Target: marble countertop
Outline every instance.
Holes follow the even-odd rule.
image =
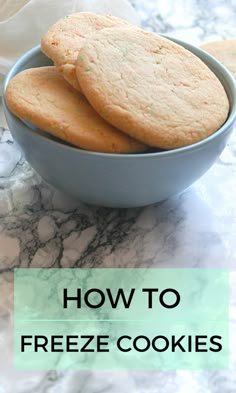
[[[236,131],[231,137],[225,150],[219,159],[207,173],[189,189],[179,195],[159,204],[140,209],[120,210],[86,206],[69,198],[45,183],[27,164],[12,139],[1,111],[0,118],[0,189],[0,393],[52,393],[56,392],[77,393],[119,392],[126,393],[207,393],[236,393],[236,220]],[[204,267],[220,267],[230,269],[231,292],[230,299],[230,369],[226,371],[192,371],[99,372],[16,372],[13,367],[13,315],[12,311],[13,295],[12,271],[16,267]],[[156,0],[132,0],[141,19],[144,28],[179,38],[197,45],[208,40],[236,37],[235,17],[236,13],[236,1]]]

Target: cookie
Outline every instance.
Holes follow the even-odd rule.
[[[224,64],[233,75],[236,79],[236,40],[224,40],[220,41],[210,42],[202,45],[201,48],[206,51],[210,54],[212,55],[222,63]]]
[[[6,101],[9,108],[16,116],[65,141],[83,149],[100,152],[113,153],[133,153],[146,150],[146,147],[113,127],[100,117],[94,110],[88,102],[85,97],[71,87],[64,79],[55,67],[43,67],[41,68],[28,69],[17,75],[9,82],[6,93]]]
[[[72,14],[60,20],[50,28],[46,34],[43,37],[41,41],[41,49],[52,60],[68,82],[75,88],[80,91],[81,90],[76,77],[75,65],[78,55],[80,49],[86,40],[91,34],[97,31],[115,26],[130,26],[129,23],[121,19],[111,16],[100,15],[87,12],[82,12],[80,13]]]
[[[201,60],[182,47],[169,40],[155,34],[136,28],[114,28],[95,33],[84,45],[80,52],[76,67],[78,79],[84,93],[97,112],[109,122],[124,132],[148,145],[165,149],[172,149],[192,144],[206,138],[217,130],[226,121],[229,110],[229,103],[224,89],[219,80]]]

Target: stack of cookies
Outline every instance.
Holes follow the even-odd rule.
[[[77,13],[64,18],[51,27],[42,39],[42,51],[54,62],[54,66],[29,69],[19,74],[10,81],[7,89],[6,98],[8,106],[15,115],[66,142],[87,150],[108,153],[134,153],[147,152],[154,149],[174,149],[192,144],[204,139],[218,130],[227,119],[229,111],[229,102],[223,87],[213,72],[197,57],[182,47],[165,38],[138,28],[118,18],[90,13]]]

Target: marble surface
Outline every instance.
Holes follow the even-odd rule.
[[[236,132],[234,132],[223,154],[206,175],[185,192],[162,203],[142,209],[118,210],[86,206],[67,197],[43,182],[24,160],[20,152],[11,137],[1,112],[0,131],[0,393],[52,393],[56,392],[77,393],[119,392],[126,393],[188,393],[236,393],[236,245],[236,205],[235,201],[236,189]],[[15,267],[25,267],[207,267],[220,267],[230,269],[231,292],[230,297],[230,369],[226,371],[218,371],[126,372],[14,372],[12,351],[13,345],[13,291],[12,272]],[[140,16],[144,27],[149,30],[153,30],[186,40],[197,45],[210,39],[236,37],[235,17],[236,13],[236,1],[152,0],[132,0]]]

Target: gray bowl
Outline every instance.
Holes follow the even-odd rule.
[[[3,96],[4,111],[11,133],[23,152],[27,161],[46,181],[62,191],[86,203],[110,207],[124,208],[145,206],[165,199],[184,190],[205,173],[212,165],[224,149],[236,117],[236,93],[234,80],[229,72],[218,62],[204,51],[178,40],[172,39],[202,59],[221,81],[227,93],[230,104],[230,114],[228,120],[215,134],[196,144],[175,150],[133,155],[123,155],[96,153],[82,150],[65,144],[32,127],[14,116],[7,107],[4,98],[5,91],[9,80],[22,70],[51,64],[49,60],[42,54],[39,47],[34,48],[22,56],[11,69],[5,80]]]

